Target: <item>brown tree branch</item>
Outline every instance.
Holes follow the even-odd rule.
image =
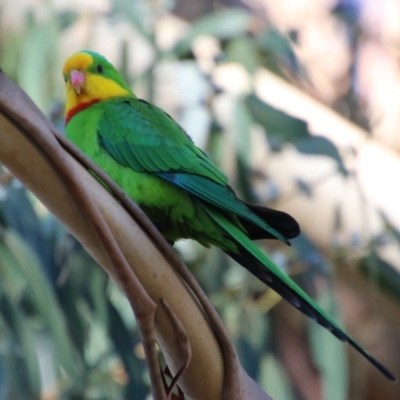
[[[170,266],[168,256],[160,253],[132,218],[128,218],[125,211],[95,179],[59,149],[53,134],[51,125],[21,90],[0,73],[0,159],[9,170],[40,198],[43,203],[66,224],[69,229],[112,277],[116,280],[126,293],[140,320],[146,319],[141,333],[149,340],[146,344],[148,360],[154,357],[154,339],[147,329],[152,323],[154,309],[155,336],[172,370],[176,372],[185,364],[185,356],[180,343],[175,340],[176,325],[164,307],[158,307],[162,298],[166,301],[186,331],[192,353],[191,361],[179,384],[193,399],[270,399],[267,395],[248,377],[239,364],[234,350],[219,318],[204,294],[197,298]],[[197,284],[185,268],[181,276],[189,275],[184,279],[194,288]],[[198,302],[211,317],[213,332]],[[137,291],[135,274],[145,292]],[[72,191],[80,192],[85,187],[85,194],[81,197],[72,195]],[[71,170],[67,173],[59,171],[54,165]],[[160,388],[156,387],[154,394],[163,398]],[[98,211],[88,210],[90,203],[95,204]],[[158,378],[156,372],[153,377],[156,386]],[[142,301],[148,295],[149,299]]]
[[[157,306],[147,293],[134,273],[110,230],[103,216],[85,188],[79,176],[75,174],[70,162],[65,153],[56,141],[52,140],[29,119],[19,113],[16,103],[8,103],[7,115],[20,130],[26,132],[44,155],[50,160],[55,170],[68,186],[71,193],[81,207],[88,222],[101,245],[119,285],[127,297],[136,316],[148,364],[153,397],[157,400],[167,400],[158,364],[154,328],[155,311]]]

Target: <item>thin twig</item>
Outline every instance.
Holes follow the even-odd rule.
[[[164,307],[173,325],[175,332],[175,338],[176,338],[180,348],[183,350],[185,362],[184,363],[179,370],[178,370],[173,378],[169,388],[167,392],[167,396],[168,400],[170,399],[173,390],[178,381],[187,369],[191,360],[192,353],[189,338],[185,329],[176,315],[165,299],[161,298],[161,303]]]

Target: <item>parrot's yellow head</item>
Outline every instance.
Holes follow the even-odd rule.
[[[66,119],[66,123],[79,111],[97,102],[115,97],[128,96],[134,96],[132,92],[112,64],[104,57],[94,52],[86,51],[81,51],[73,55],[67,59],[64,65],[63,70],[64,79],[66,84],[66,107],[65,111]]]

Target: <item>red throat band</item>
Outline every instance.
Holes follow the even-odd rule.
[[[68,112],[65,118],[65,127],[68,123],[72,118],[74,116],[81,111],[100,101],[99,99],[95,99],[88,102],[84,102],[79,104],[70,110]]]

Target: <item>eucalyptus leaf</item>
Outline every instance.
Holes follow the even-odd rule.
[[[298,73],[303,73],[292,48],[291,42],[283,35],[274,29],[268,28],[257,36],[256,36],[255,40],[258,47],[267,53],[271,57],[275,57],[283,61]]]
[[[300,138],[309,138],[310,136],[306,122],[298,118],[290,116],[282,111],[275,108],[259,99],[256,95],[252,94],[245,99],[245,103],[255,122],[261,125],[266,130],[268,134],[279,138],[282,146],[286,142],[290,142]]]
[[[326,264],[326,260],[323,257],[321,253],[318,249],[313,243],[304,233],[299,236],[291,240],[291,244],[295,247],[297,258],[299,258],[302,262],[306,263],[309,267],[313,269],[317,268],[321,268],[322,265]]]
[[[245,67],[250,74],[254,74],[258,68],[262,63],[257,46],[253,38],[244,36],[231,40],[226,46],[225,51],[226,57],[225,61],[230,62],[234,62],[239,63]]]
[[[52,88],[53,80],[56,76],[59,77],[61,67],[57,71],[57,76],[54,72],[55,68],[60,67],[59,60],[51,62],[48,60],[54,60],[57,50],[55,38],[57,35],[57,26],[51,19],[47,23],[37,24],[33,24],[31,28],[27,28],[26,38],[21,49],[18,66],[18,83],[28,94],[43,112],[49,109],[50,101],[48,94]]]
[[[252,186],[252,182],[249,178],[250,174],[250,169],[248,165],[244,162],[242,158],[238,154],[237,161],[237,185],[238,193],[240,193],[240,198],[245,201],[251,203],[257,203],[257,196]]]
[[[237,322],[240,333],[239,340],[237,341],[236,346],[241,363],[249,375],[249,376],[256,380],[260,372],[260,359],[259,355],[265,352],[268,345],[269,331],[268,319],[255,307],[249,307],[243,307],[240,316]]]
[[[290,381],[285,372],[283,367],[277,358],[272,354],[270,354],[263,357],[261,363],[261,371],[259,379],[262,388],[264,388],[272,398],[277,400],[281,399],[288,400],[292,399],[293,400],[296,398],[294,394],[291,389]]]
[[[400,231],[391,224],[393,223],[391,223],[383,212],[380,212],[380,215],[384,222],[387,227],[388,231],[392,234],[394,238],[399,245],[400,247]]]
[[[345,345],[334,337],[329,331],[310,321],[309,322],[309,329],[311,341],[311,347],[314,360],[319,370],[322,374],[324,400],[346,400],[348,397],[348,366]],[[317,293],[317,301],[321,308],[330,315],[343,327],[337,307],[332,289],[326,280],[324,286],[318,285],[319,289]]]
[[[370,270],[371,260],[373,257],[373,264],[377,267],[375,273],[378,274],[377,281],[378,286],[398,302],[400,302],[400,274],[397,268],[392,265],[378,256],[374,250],[373,252],[361,260],[359,264],[361,272],[369,277],[371,274]]]
[[[7,372],[8,374],[7,367],[6,357],[5,355],[0,353],[0,400],[7,400],[8,398],[8,393],[9,383],[7,377]],[[1,340],[0,343],[1,343],[5,340]]]
[[[300,193],[310,198],[313,196],[313,190],[312,186],[303,179],[301,178],[296,178],[295,180],[295,184]]]
[[[333,236],[334,236],[338,235],[341,230],[343,226],[343,219],[342,208],[341,204],[336,204],[334,210],[333,232]]]
[[[137,30],[148,42],[152,43],[152,35],[150,31],[146,26],[145,21],[148,20],[150,9],[146,14],[146,8],[151,6],[149,4],[145,4],[145,2],[134,2],[127,0],[113,0],[113,12],[121,15],[129,21]]]
[[[256,37],[256,41],[258,45],[266,50],[279,53],[286,56],[294,54],[293,53],[289,40],[284,36],[274,29],[268,28],[262,32]]]
[[[108,331],[116,352],[122,360],[125,369],[129,377],[128,383],[125,389],[125,398],[144,398],[148,395],[149,389],[144,383],[142,377],[142,372],[145,367],[145,362],[139,359],[135,356],[133,351],[135,343],[132,337],[132,332],[128,331],[120,315],[112,303],[107,300],[108,316]],[[140,343],[140,338],[136,330],[136,343]]]
[[[330,141],[324,137],[320,136],[309,136],[311,137],[297,139],[292,142],[293,144],[300,153],[311,155],[324,155],[329,157],[335,160],[341,173],[346,176],[348,175],[348,171],[344,165],[342,159],[336,146]]]
[[[251,156],[251,148],[250,131],[252,127],[252,119],[242,97],[236,101],[234,106],[233,119],[233,132],[235,136],[235,146],[239,156],[244,162],[249,163]]]
[[[74,347],[79,355],[82,362],[85,354],[85,347],[88,338],[87,331],[87,324],[81,314],[79,307],[82,295],[80,289],[74,285],[74,279],[69,279],[65,284],[58,288],[57,293],[58,300],[66,317],[66,322],[69,336],[74,345]],[[74,277],[75,273],[71,272],[71,276]]]
[[[0,66],[3,71],[12,79],[16,81],[18,78],[18,68],[15,67],[19,65],[20,59],[20,55],[21,49],[23,45],[23,38],[13,33],[8,38],[4,43],[0,43],[1,47],[0,56]]]
[[[78,383],[79,379],[79,374],[76,363],[73,356],[74,352],[70,343],[62,313],[51,288],[36,257],[25,243],[20,240],[16,234],[11,231],[6,231],[0,244],[3,247],[2,252],[8,252],[14,260],[13,264],[13,268],[18,268],[21,273],[25,278],[29,291],[32,296],[32,300],[37,310],[46,322],[53,338],[59,363],[63,366],[71,378]]]
[[[190,51],[191,45],[194,39],[202,35],[210,35],[222,40],[226,40],[238,37],[243,36],[250,26],[251,16],[249,13],[242,9],[229,9],[225,10],[221,10],[205,16],[196,21],[191,27],[188,33],[179,41],[175,47],[174,52],[179,55],[182,55]]]
[[[66,11],[62,11],[57,15],[60,28],[63,30],[67,28],[73,24],[76,20],[78,16],[78,14],[74,11],[68,10],[64,10]]]
[[[307,122],[303,120],[289,115],[260,100],[256,95],[252,94],[245,99],[246,105],[255,122],[261,125],[266,131],[268,140],[273,151],[279,151],[285,143],[292,143],[298,151],[304,154],[313,155],[320,155],[327,156],[335,160],[338,165],[339,170],[343,175],[347,175],[347,171],[340,155],[334,144],[324,137],[311,135],[309,131]]]
[[[7,323],[10,331],[18,343],[21,348],[21,356],[24,364],[27,377],[26,388],[32,398],[39,398],[41,387],[40,373],[37,355],[35,349],[32,345],[35,341],[33,331],[29,322],[22,312],[18,305],[14,303],[12,296],[9,296],[3,292],[4,288],[1,288],[0,303],[0,312],[3,318]]]
[[[28,198],[26,189],[20,186],[10,185],[7,191],[7,195],[3,205],[4,214],[8,227],[15,230],[22,239],[30,246],[31,250],[35,253],[46,273],[49,280],[52,284],[55,282],[55,272],[53,265],[51,250],[48,246],[42,246],[46,241],[45,233],[43,227],[42,221],[35,212],[31,202]],[[20,210],[24,210],[23,214]]]
[[[27,379],[25,373],[23,364],[21,362],[21,358],[16,356],[14,353],[6,353],[2,358],[4,367],[7,372],[6,399],[19,400],[23,400],[32,398],[27,385],[20,384]]]

